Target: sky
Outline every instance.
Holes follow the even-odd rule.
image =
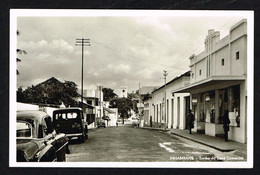
[[[240,13],[232,14],[203,12],[203,16],[199,13],[188,11],[180,12],[171,11],[165,15],[163,11],[136,11],[125,14],[124,11],[117,12],[117,15],[110,15],[108,10],[103,14],[99,11],[92,11],[90,15],[75,15],[76,12],[71,13],[68,11],[65,16],[59,14],[60,10],[52,14],[34,12],[29,15],[17,15],[17,30],[21,31],[17,39],[17,48],[24,50],[28,53],[24,55],[16,55],[23,61],[15,63],[20,73],[17,77],[17,88],[21,86],[25,89],[30,86],[40,83],[52,77],[56,78],[62,82],[67,81],[73,81],[81,88],[82,47],[75,45],[77,39],[90,39],[90,46],[84,47],[84,89],[95,89],[99,85],[113,89],[117,94],[121,86],[128,86],[128,92],[136,91],[139,87],[148,86],[160,86],[164,85],[163,70],[168,72],[166,79],[167,82],[189,70],[189,57],[193,54],[197,54],[203,51],[204,47],[204,41],[209,29],[213,29],[220,32],[220,39],[229,34],[229,29],[236,23],[245,17]]]

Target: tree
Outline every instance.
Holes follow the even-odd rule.
[[[16,50],[17,54],[27,54],[27,52],[25,50],[17,49]],[[21,62],[21,59],[17,58],[16,57],[16,62]],[[21,35],[20,34],[20,31],[17,30],[17,36]],[[17,75],[19,75],[20,74],[18,70],[16,70]]]
[[[104,101],[109,101],[119,96],[116,95],[118,94],[115,94],[113,89],[108,88],[104,88],[102,89]]]
[[[19,101],[22,99],[17,97],[17,101],[30,103],[43,104],[50,104],[59,105],[63,102],[66,106],[70,105],[71,106],[77,106],[77,101],[76,103],[75,98],[79,96],[77,92],[77,86],[74,82],[70,81],[66,81],[63,83],[57,80],[57,79],[53,77],[35,86],[28,87],[26,90],[22,91],[20,90],[22,89],[18,89],[17,94],[19,94],[19,97],[24,97],[24,101]]]
[[[113,108],[118,108],[118,111],[120,115],[123,120],[123,125],[124,123],[124,118],[129,118],[131,114],[131,109],[135,109],[135,102],[128,98],[115,98],[110,101],[110,107]]]
[[[17,91],[17,101],[20,102],[25,102],[25,98],[24,93],[22,87],[19,87]]]

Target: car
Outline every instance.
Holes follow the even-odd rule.
[[[106,128],[106,125],[104,120],[101,120],[97,122],[97,127],[99,128],[104,127],[102,128]]]
[[[52,125],[51,117],[44,112],[40,111],[27,110],[25,111],[17,111],[16,132],[16,143],[17,155],[16,153],[17,162],[56,162],[54,161],[62,162],[66,161],[66,153],[68,150],[68,139],[64,133],[57,134]]]
[[[77,107],[73,107],[71,108],[64,108],[58,109],[53,111],[53,125],[57,132],[60,133],[65,133],[67,137],[71,140],[72,138],[77,137],[77,139],[83,143],[87,138],[88,140],[88,125],[82,109]]]
[[[132,118],[132,126],[135,127],[139,127],[139,118]]]

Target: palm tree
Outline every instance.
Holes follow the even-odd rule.
[[[17,54],[27,54],[27,52],[25,50],[17,49],[16,50]],[[21,59],[17,58],[16,57],[16,62],[21,62]],[[21,34],[20,31],[17,30],[17,36],[19,36]],[[20,74],[18,70],[16,70],[18,76]]]

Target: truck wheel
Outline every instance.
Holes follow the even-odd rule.
[[[79,139],[83,144],[85,141],[85,134],[83,134],[83,135],[79,137]]]

